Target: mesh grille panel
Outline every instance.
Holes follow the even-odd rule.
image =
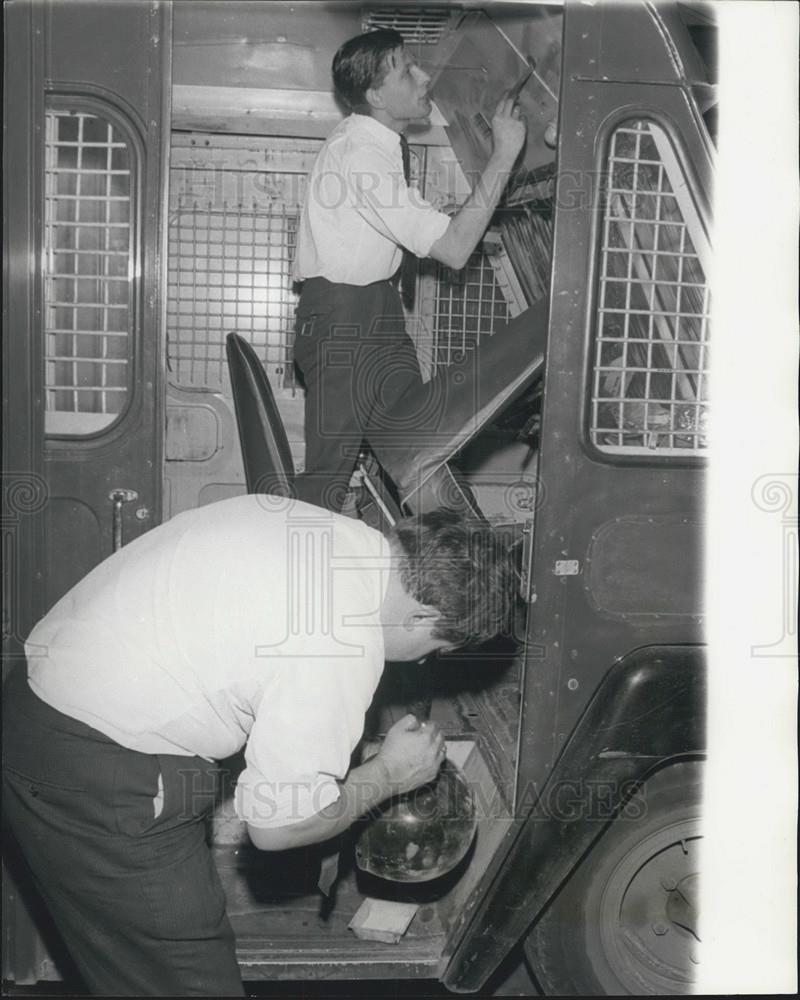
[[[309,170],[321,144],[319,140],[201,135],[187,136],[176,133],[172,137],[168,241],[167,358],[173,384],[183,388],[230,392],[225,351],[225,335],[234,330],[251,343],[264,364],[274,392],[295,393],[292,349],[297,298],[290,279],[296,250],[297,228]]]
[[[470,257],[465,268],[460,271],[453,271],[441,265],[437,266],[434,324],[434,370],[452,364],[480,343],[481,336],[493,334],[496,324],[509,319],[509,305],[498,283],[493,269],[483,251],[478,248]]]
[[[235,330],[252,343],[277,385],[294,385],[291,351],[296,295],[292,292],[290,276],[296,244],[298,212],[281,205],[259,206],[257,210],[228,205],[218,210],[196,206],[180,209],[171,220],[169,240],[168,353],[169,366],[180,386],[221,388],[227,375],[224,348],[224,334]]]
[[[608,452],[680,454],[701,453],[708,447],[705,431],[708,415],[709,323],[710,301],[704,270],[693,235],[702,238],[695,208],[686,198],[684,178],[675,175],[678,168],[663,131],[653,123],[642,120],[617,128],[612,137],[605,194],[590,430],[594,444]]]
[[[112,422],[126,403],[131,345],[132,305],[132,193],[131,150],[124,134],[108,120],[90,112],[52,111],[46,114],[45,175],[45,353],[46,427],[49,433],[92,433]]]

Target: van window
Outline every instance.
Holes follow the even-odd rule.
[[[589,432],[593,445],[608,454],[676,456],[702,455],[707,447],[710,294],[706,278],[710,249],[691,191],[691,187],[664,129],[652,120],[640,119],[623,123],[611,133],[602,204]]]
[[[45,433],[55,436],[83,436],[97,433],[116,421],[128,403],[133,339],[134,307],[134,225],[135,158],[132,143],[119,123],[95,110],[68,109],[54,103],[46,112],[44,230],[44,289]]]

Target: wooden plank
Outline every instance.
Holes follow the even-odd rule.
[[[469,747],[465,760],[458,762],[473,794],[478,822],[477,832],[467,870],[449,893],[438,902],[437,914],[448,933],[454,928],[471,894],[484,874],[513,820],[504,799],[492,778],[486,763],[476,744],[465,741],[460,746],[465,749]],[[448,742],[448,757],[458,744]]]
[[[343,117],[341,108],[336,102],[332,91],[251,88],[178,84],[172,88],[172,129],[219,133],[295,135],[324,138]],[[450,146],[444,130],[445,120],[434,104],[430,119],[430,127],[413,131],[413,144]]]

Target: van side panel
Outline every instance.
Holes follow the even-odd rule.
[[[681,653],[704,642],[702,597],[705,440],[699,427],[705,408],[702,365],[694,363],[705,348],[708,299],[700,267],[708,248],[711,154],[695,96],[706,80],[682,24],[666,25],[656,4],[567,4],[565,15],[550,316],[544,389],[539,475],[540,490],[534,528],[533,601],[527,647],[516,798],[519,840],[511,830],[488,870],[462,912],[461,929],[449,940],[443,982],[460,991],[478,990],[592,840],[591,829],[550,820],[541,797],[558,775],[598,777],[616,782],[644,776],[641,758],[603,757],[591,725],[601,683],[612,684],[637,649],[660,646],[674,651],[651,660],[643,675],[631,674],[616,693],[629,711],[650,703],[658,713],[659,691],[673,691],[676,725],[668,742],[648,750],[650,768],[664,755],[703,752],[699,724],[703,711],[702,656]],[[529,853],[544,844],[561,846],[536,874]],[[699,279],[652,269],[654,257],[672,267],[694,266]],[[691,307],[654,299],[671,291],[691,298]],[[664,235],[669,253],[660,253],[654,231]],[[683,323],[696,325],[696,342],[684,331]],[[648,692],[641,703],[633,693],[640,683]],[[619,286],[622,299],[614,303],[609,290]],[[668,202],[674,219],[657,215]],[[648,257],[642,244],[648,237],[655,243]],[[607,332],[615,314],[619,324],[613,335]],[[646,288],[650,302],[634,300]],[[608,219],[627,210],[619,223]]]

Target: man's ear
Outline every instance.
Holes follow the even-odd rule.
[[[378,110],[385,108],[385,102],[377,89],[369,87],[365,93],[365,99],[371,108]]]

